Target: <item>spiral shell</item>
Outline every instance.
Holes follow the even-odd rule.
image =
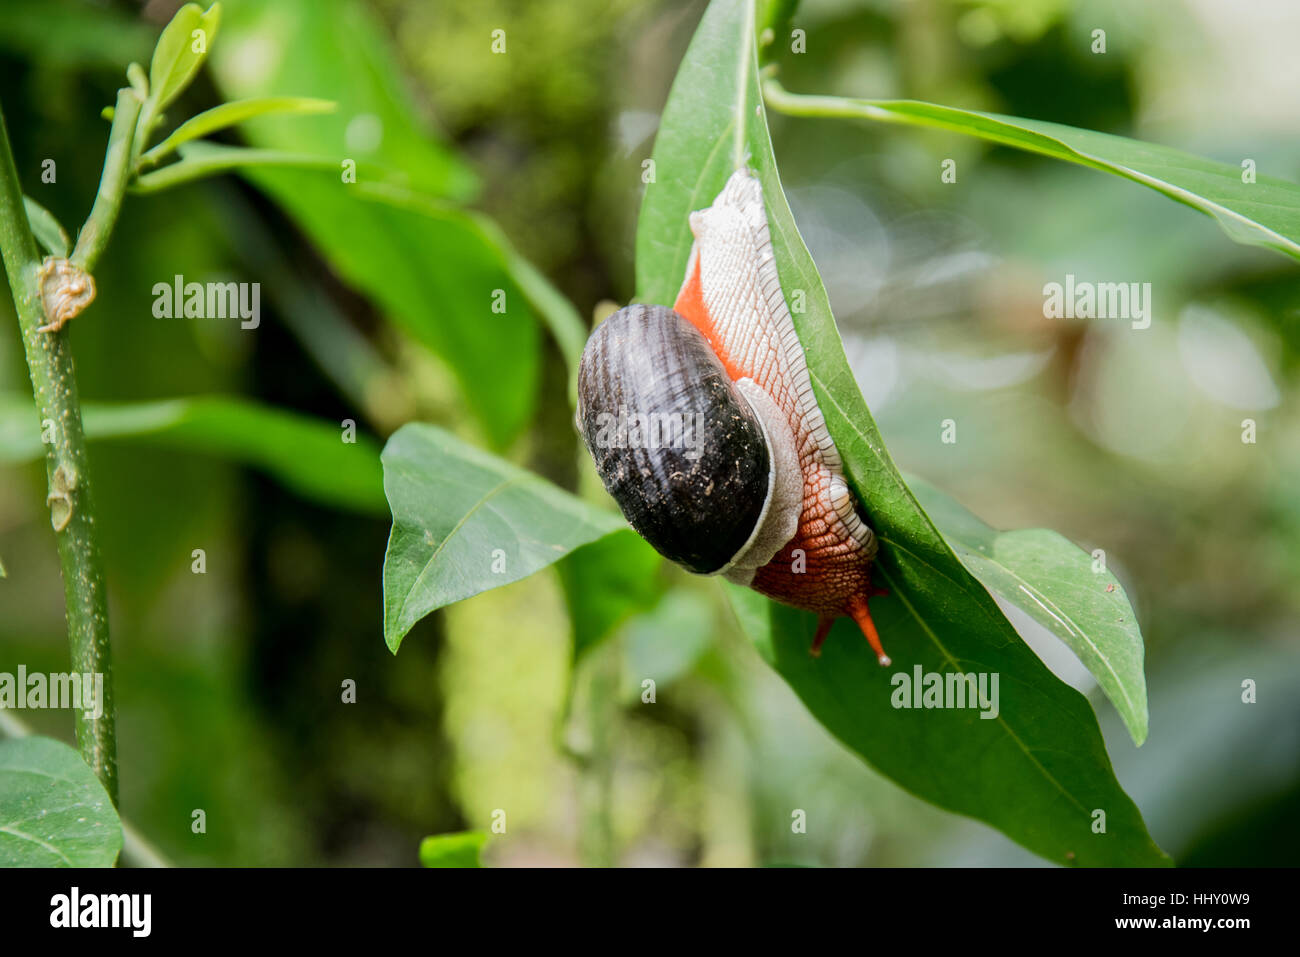
[[[668,307],[632,305],[607,318],[593,333],[583,354],[579,374],[579,427],[605,486],[634,528],[664,556],[696,573],[709,574],[724,570],[750,541],[767,505],[771,462],[761,422],[698,330]]]

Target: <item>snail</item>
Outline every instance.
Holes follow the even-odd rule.
[[[724,577],[784,603],[817,613],[820,620],[809,652],[817,656],[835,619],[848,615],[855,620],[882,665],[889,664],[868,607],[868,598],[886,592],[871,585],[869,571],[878,546],[873,532],[861,516],[842,472],[842,463],[814,394],[804,354],[779,282],[760,184],[754,173],[742,168],[733,173],[711,207],[689,214],[694,239],[683,284],[673,307],[633,304],[612,314],[592,331],[579,366],[577,425],[604,485],[632,526],[662,555],[694,573]]]

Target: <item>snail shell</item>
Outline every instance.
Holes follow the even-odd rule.
[[[777,271],[760,183],[749,170],[735,171],[711,207],[689,214],[694,240],[685,278],[673,308],[631,305],[597,326],[584,352],[579,375],[579,425],[605,485],[631,523],[659,552],[694,572],[722,574],[779,601],[818,613],[820,619],[812,650],[816,654],[836,617],[853,617],[883,664],[889,664],[868,608],[868,598],[882,592],[870,583],[869,570],[877,550],[875,535],[859,513],[842,471],[842,462],[813,391],[810,374]],[[623,445],[599,434],[599,424],[623,412],[634,414],[638,426],[667,415],[698,426],[699,435],[665,446],[641,428],[627,434]]]
[[[788,427],[768,396],[748,378],[734,383],[701,332],[675,311],[661,306],[632,305],[607,318],[590,336],[579,368],[579,428],[605,486],[633,527],[664,556],[697,574],[731,573],[750,576],[794,535],[802,480]]]

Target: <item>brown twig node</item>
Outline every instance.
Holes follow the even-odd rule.
[[[87,272],[67,259],[48,256],[39,267],[38,276],[41,300],[47,323],[37,328],[37,332],[58,332],[70,320],[82,312],[95,299],[96,289],[93,277]]]
[[[54,471],[50,485],[50,491],[47,500],[51,515],[51,525],[56,532],[62,532],[71,520],[74,508],[73,492],[76,490],[78,482],[76,470],[64,465],[59,465]]]

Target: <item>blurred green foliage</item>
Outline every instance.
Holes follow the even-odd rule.
[[[829,737],[743,641],[716,588],[664,567],[643,608],[584,656],[572,679],[567,569],[487,593],[419,623],[395,659],[382,644],[379,570],[388,523],[321,504],[264,474],[185,448],[106,441],[91,447],[114,625],[124,815],[177,864],[416,864],[423,836],[489,828],[494,809],[509,809],[509,830],[484,848],[489,865],[614,860],[632,864],[909,864],[1036,863],[997,833],[926,806],[868,770]],[[1295,804],[1300,787],[1300,448],[1296,406],[1300,270],[1281,256],[1228,243],[1213,222],[1128,183],[947,134],[774,117],[773,139],[796,218],[824,277],[856,376],[897,462],[954,494],[997,528],[1047,526],[1105,554],[1144,623],[1151,735],[1139,752],[1104,704],[1097,707],[1117,774],[1160,844],[1183,863],[1292,863],[1300,846]],[[586,314],[632,295],[632,238],[654,123],[702,3],[231,2],[207,73],[181,98],[178,117],[254,91],[338,99],[338,114],[269,121],[220,139],[336,155],[350,144],[444,202],[458,221],[484,214]],[[564,356],[534,317],[513,332],[517,378],[497,382],[507,424],[493,434],[447,357],[346,261],[387,249],[413,301],[424,269],[447,279],[417,237],[395,241],[386,218],[349,216],[347,248],[332,248],[309,181],[285,174],[280,184],[222,179],[129,200],[97,276],[99,298],[72,331],[83,398],[90,404],[235,394],[334,425],[352,417],[374,444],[408,417],[436,421],[472,441],[489,437],[519,462],[598,500],[571,426]],[[1266,73],[1283,74],[1282,30],[1243,10],[1227,16],[1181,3],[809,2],[794,13],[807,53],[778,37],[783,84],[796,91],[917,98],[1133,135],[1300,180],[1294,110]],[[0,8],[0,92],[25,189],[66,225],[82,221],[95,190],[108,126],[98,119],[130,59],[145,61],[169,5],[10,0]],[[61,670],[66,660],[61,591],[38,467],[0,470],[0,669]],[[1066,274],[1153,282],[1157,317],[1150,330],[1043,321],[1041,286]],[[231,323],[154,319],[150,289],[174,275],[263,283],[264,321],[252,334]],[[0,334],[0,394],[27,394],[16,331]],[[1035,647],[1054,669],[1101,701],[1088,678],[1046,633]],[[36,731],[68,740],[66,713],[26,714]],[[960,415],[958,444],[938,443],[938,422]],[[654,707],[641,703],[639,677],[661,674]],[[1098,24],[1109,31],[1104,58],[1087,49]],[[808,811],[808,834],[791,833],[791,808]],[[958,184],[939,181],[944,158],[957,159]],[[495,28],[507,29],[508,54],[490,54]],[[325,12],[301,33],[290,28],[309,8]],[[1257,421],[1257,444],[1240,442],[1243,418]],[[206,550],[207,574],[191,574],[192,549]],[[206,809],[207,834],[191,833],[193,809]],[[1258,682],[1258,703],[1242,704],[1244,680]],[[57,161],[57,183],[40,181],[45,158]],[[356,704],[342,703],[344,680],[356,680]]]

